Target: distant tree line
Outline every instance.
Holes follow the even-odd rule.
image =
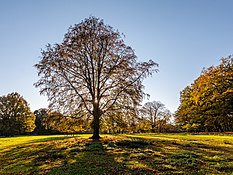
[[[123,108],[115,111],[111,110],[102,117],[100,121],[100,131],[103,133],[120,133],[143,132],[178,132],[182,131],[189,132],[233,132],[233,59],[231,55],[229,57],[221,59],[221,63],[217,66],[212,66],[207,69],[204,69],[199,77],[192,84],[180,92],[180,105],[174,116],[175,118],[175,124],[171,122],[173,116],[171,112],[166,108],[164,104],[158,101],[147,102],[140,107],[136,107],[129,110]],[[93,121],[90,114],[83,112],[74,113],[71,115],[66,115],[59,112],[44,108],[33,111],[32,113],[27,102],[19,93],[15,92],[0,97],[0,136],[10,136],[26,134],[34,134],[38,135],[45,134],[63,134],[86,133],[91,133],[93,129]]]
[[[77,116],[66,116],[58,112],[53,112],[48,109],[44,108],[42,108],[35,111],[34,110],[35,117],[36,115],[35,124],[35,128],[33,133],[38,135],[45,134],[68,134],[84,132],[88,131],[90,127],[89,120],[88,118]]]
[[[193,83],[182,90],[180,94],[180,105],[176,113],[176,123],[182,130],[198,132],[198,131],[219,132],[233,131],[233,57],[229,55],[229,57],[221,59],[221,63],[217,66],[212,66],[207,69],[204,69],[201,74]]]
[[[84,113],[82,114],[76,114],[68,116],[60,113],[61,112],[55,112],[45,108],[38,109],[33,112],[31,112],[27,102],[21,95],[15,92],[16,93],[11,93],[5,96],[0,97],[0,136],[10,136],[26,134],[44,135],[47,134],[63,134],[86,133],[91,133],[93,129],[93,121],[89,115]],[[113,112],[107,114],[100,122],[100,131],[103,133],[121,133],[144,132],[168,132],[174,130],[174,125],[172,125],[170,120],[172,115],[170,111],[165,108],[163,103],[156,101],[151,102],[147,102],[143,107],[136,109],[132,113],[128,113],[128,111],[120,110]]]
[[[182,90],[180,94],[180,104],[174,116],[175,118],[175,125],[171,120],[173,117],[172,113],[167,109],[163,103],[156,101],[148,102],[141,106],[138,106],[129,110],[124,108],[117,110],[110,110],[100,118],[100,132],[105,133],[119,133],[142,132],[178,132],[182,131],[189,132],[233,132],[233,59],[231,55],[229,57],[221,59],[221,63],[217,66],[212,66],[207,69],[204,69],[199,77],[193,83]],[[31,111],[27,102],[19,93],[15,92],[0,97],[0,136],[10,136],[26,134],[34,134],[38,135],[45,134],[63,134],[86,133],[91,133],[93,130],[93,121],[91,115],[83,111],[69,115],[49,109],[42,108],[31,112]]]

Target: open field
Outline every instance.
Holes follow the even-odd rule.
[[[50,174],[85,175],[94,174],[92,175],[105,174],[113,175],[122,174],[184,174],[212,174],[233,174],[233,136],[203,135],[169,134],[141,134],[119,135],[102,135],[101,141],[93,141],[88,138],[92,135],[77,135],[70,137],[61,135],[53,136],[24,136],[8,138],[0,138],[0,175],[11,174],[15,175],[20,174]]]

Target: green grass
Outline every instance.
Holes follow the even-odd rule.
[[[11,174],[17,175],[22,174],[45,174],[58,175],[62,174],[73,175],[102,175],[106,174],[110,175],[125,174],[130,175],[149,174],[194,174],[212,175],[225,174],[233,174],[233,136],[207,135],[173,134],[138,134],[116,135],[102,135],[101,141],[93,141],[88,139],[91,135],[84,134],[71,137],[61,135],[51,136],[26,136],[7,138],[0,138],[0,175]]]

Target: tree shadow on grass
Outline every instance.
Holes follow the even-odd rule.
[[[76,174],[89,174],[96,174],[94,175],[103,174],[155,174],[147,170],[141,169],[131,169],[127,167],[125,163],[117,162],[115,159],[115,155],[110,152],[113,147],[106,147],[110,142],[98,141],[98,142],[87,139],[81,139],[73,138],[75,139],[59,140],[55,140],[47,142],[27,144],[15,147],[1,152],[2,159],[0,161],[0,174]]]
[[[90,174],[97,175],[121,175],[125,174],[140,175],[145,175],[145,174],[149,175],[156,174],[154,170],[147,167],[142,167],[130,166],[129,162],[125,161],[126,157],[128,158],[129,152],[117,147],[117,142],[106,141],[102,140],[103,141],[90,141],[85,143],[83,147],[80,146],[71,148],[69,152],[69,156],[67,158],[64,166],[54,169],[49,174],[72,174],[77,175],[75,174],[90,175]]]
[[[158,151],[163,155],[163,160],[162,166],[158,166],[158,172],[163,172],[163,168],[168,169],[174,170],[169,172],[164,174],[177,174],[175,173],[182,174],[233,174],[233,146],[230,147],[222,145],[211,145],[203,143],[190,141],[178,142],[175,140],[157,140],[155,143],[156,148],[158,147],[162,148]]]
[[[227,174],[232,173],[233,165],[230,160],[233,160],[232,147],[212,146],[203,143],[191,142],[184,143],[170,140],[164,140],[126,139],[117,140],[105,138],[99,141],[93,141],[88,139],[76,138],[68,138],[66,139],[56,140],[26,144],[7,149],[0,152],[1,156],[0,163],[0,174],[48,174],[91,175],[102,175],[106,174],[110,175],[125,174],[131,174],[136,175],[145,174],[149,175],[156,174]],[[220,155],[224,152],[224,156]]]

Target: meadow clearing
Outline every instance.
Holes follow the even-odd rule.
[[[108,175],[112,175],[123,174],[128,175],[149,174],[147,175],[158,174],[164,175],[171,174],[208,174],[215,175],[224,174],[233,174],[233,136],[229,135],[205,135],[177,134],[136,134],[114,135],[101,135],[102,139],[99,141],[94,141],[88,139],[91,135],[85,134],[72,136],[59,135],[39,136],[23,136],[7,138],[0,138],[0,174],[5,175],[10,174],[14,175],[45,174],[58,175],[62,174],[73,175]]]

